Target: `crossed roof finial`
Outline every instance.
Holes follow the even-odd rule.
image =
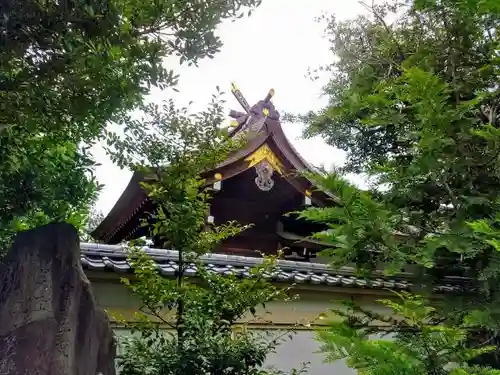
[[[251,107],[235,83],[231,82],[231,91],[239,103],[245,111],[245,113],[234,111],[230,111],[230,116],[235,119],[232,124],[235,128],[244,124],[245,128],[251,121],[256,121],[264,123],[267,118],[275,120],[279,120],[279,114],[275,109],[271,101],[271,100],[275,93],[274,89],[270,89],[264,100],[261,100]]]

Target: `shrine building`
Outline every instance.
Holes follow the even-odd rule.
[[[304,238],[325,228],[285,214],[299,210],[309,205],[323,206],[334,203],[335,197],[314,189],[313,184],[302,174],[313,170],[298,153],[284,134],[280,121],[280,115],[271,101],[274,91],[270,90],[267,96],[251,107],[233,83],[232,91],[245,112],[231,111],[232,123],[231,137],[247,136],[248,140],[243,148],[235,151],[214,169],[205,173],[203,177],[215,192],[207,219],[209,223],[221,224],[230,221],[236,221],[243,225],[252,223],[252,227],[241,234],[224,242],[216,251],[217,253],[247,256],[260,256],[260,254],[276,254],[278,250],[284,250],[285,258],[306,261],[316,257],[316,253],[321,249],[321,244]],[[114,244],[148,235],[147,229],[141,224],[155,208],[153,203],[141,187],[142,176],[135,172],[128,185],[110,212],[93,233],[93,237],[106,244]],[[156,239],[152,237],[153,247],[162,247]]]

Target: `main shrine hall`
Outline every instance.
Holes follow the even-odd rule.
[[[291,213],[312,205],[320,207],[334,203],[335,197],[316,189],[306,175],[314,170],[297,152],[285,135],[280,120],[280,115],[272,103],[273,89],[264,98],[251,107],[234,83],[231,91],[244,111],[230,111],[231,123],[230,137],[247,137],[243,147],[231,153],[227,159],[203,175],[208,185],[212,185],[213,196],[207,218],[208,224],[220,224],[230,221],[236,221],[242,224],[251,224],[251,228],[239,235],[224,242],[215,252],[220,253],[255,257],[264,254],[275,254],[281,249],[287,259],[306,261],[316,257],[316,253],[324,246],[320,243],[309,238],[310,234],[325,229],[318,225],[298,219],[297,215]],[[141,224],[155,209],[154,205],[140,185],[144,177],[138,173],[134,173],[128,185],[112,209],[102,222],[93,232],[93,237],[105,244],[114,244],[142,237],[149,237],[145,227]],[[152,237],[153,247],[162,247]]]

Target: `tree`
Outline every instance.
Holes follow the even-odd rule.
[[[110,121],[120,122],[124,115],[137,106],[153,85],[159,88],[175,87],[177,76],[163,64],[165,58],[177,55],[181,61],[195,63],[201,58],[214,56],[221,46],[221,41],[213,32],[222,20],[240,17],[245,10],[251,10],[260,4],[260,0],[214,1],[183,1],[169,0],[147,1],[110,0],[103,1],[35,0],[20,1],[7,0],[0,5],[1,64],[0,81],[0,187],[2,191],[0,218],[1,242],[9,243],[11,231],[38,223],[53,221],[69,220],[81,226],[85,218],[85,212],[95,198],[97,185],[91,173],[95,164],[81,145],[89,146],[106,135],[105,128]]]
[[[450,325],[470,314],[481,317],[480,324],[487,334],[472,332],[470,339],[498,344],[499,316],[498,312],[500,263],[499,228],[500,151],[499,46],[500,7],[498,1],[416,0],[411,2],[396,2],[367,6],[370,14],[352,21],[340,22],[331,17],[327,29],[337,59],[329,68],[331,79],[325,90],[330,102],[324,110],[301,117],[308,123],[308,135],[320,134],[331,144],[347,151],[347,162],[342,172],[362,172],[371,177],[374,186],[368,191],[361,191],[346,182],[341,175],[316,176],[320,186],[333,192],[340,198],[340,205],[326,209],[312,209],[303,213],[303,217],[326,223],[330,229],[315,236],[332,244],[331,254],[338,263],[352,262],[368,272],[385,263],[389,272],[397,272],[409,264],[418,267],[417,273],[428,291],[446,275],[468,278],[472,284],[465,286],[465,296],[449,296],[449,301],[439,309]],[[488,361],[498,367],[498,360],[489,356]]]
[[[3,47],[0,56],[2,64],[1,83],[2,113],[0,119],[0,130],[16,127],[31,133],[60,131],[71,132],[77,140],[92,138],[100,134],[108,121],[118,118],[137,104],[148,91],[150,86],[166,87],[175,84],[176,78],[172,71],[162,64],[164,58],[175,55],[194,64],[201,58],[214,56],[221,46],[221,41],[213,32],[222,20],[241,16],[245,9],[250,10],[260,4],[260,0],[214,1],[186,1],[166,0],[138,2],[122,0],[92,1],[51,1],[41,2],[34,0],[19,2],[9,0],[1,3],[1,10],[4,17],[0,26]]]
[[[158,272],[157,265],[140,248],[132,246],[130,256],[134,271],[134,280],[123,280],[140,299],[143,305],[138,314],[139,324],[127,323],[140,334],[124,341],[124,352],[120,359],[121,373],[127,375],[194,374],[260,374],[265,372],[261,368],[268,353],[272,351],[286,332],[277,337],[265,337],[255,331],[247,330],[245,325],[236,331],[234,327],[247,317],[257,313],[256,309],[270,301],[287,298],[287,290],[275,286],[266,279],[266,275],[274,271],[274,258],[265,258],[262,265],[250,271],[250,277],[242,279],[235,275],[224,276],[207,271],[199,257],[210,251],[223,240],[239,233],[247,228],[231,222],[219,225],[208,225],[206,221],[210,202],[211,194],[202,176],[227,157],[229,151],[242,142],[230,139],[220,125],[224,117],[221,103],[216,95],[207,111],[192,116],[187,108],[177,109],[172,101],[142,106],[144,117],[140,119],[127,118],[124,137],[110,136],[109,154],[119,165],[143,172],[147,179],[143,186],[157,208],[143,223],[150,229],[150,235],[165,247],[178,251],[176,278],[172,279],[163,278]],[[189,278],[185,270],[192,264],[196,265],[197,279]]]
[[[290,335],[289,331],[274,333],[248,329],[243,320],[257,315],[256,309],[270,301],[284,298],[285,294],[266,279],[264,275],[274,270],[273,259],[266,260],[262,265],[250,271],[252,277],[241,279],[234,275],[224,276],[208,272],[201,263],[194,260],[197,268],[197,280],[193,283],[183,276],[176,280],[167,279],[158,274],[156,263],[136,249],[131,254],[135,280],[126,282],[136,296],[140,297],[143,307],[136,317],[139,323],[127,323],[132,335],[121,342],[123,351],[118,360],[122,375],[194,374],[202,374],[279,374],[279,370],[262,370],[265,359],[280,343]]]
[[[348,365],[364,375],[499,375],[500,371],[489,368],[469,365],[469,361],[479,355],[494,351],[496,347],[486,345],[474,348],[466,347],[468,322],[464,321],[458,326],[449,326],[442,323],[441,316],[434,307],[430,307],[425,299],[420,296],[405,294],[399,295],[398,301],[387,299],[378,302],[388,308],[395,317],[366,310],[347,301],[345,310],[338,309],[333,311],[340,318],[333,321],[324,329],[318,331],[318,338],[322,342],[321,351],[326,354],[327,362],[346,358]]]
[[[54,221],[68,221],[78,228],[82,227],[88,210],[96,196],[99,186],[92,174],[94,162],[87,148],[79,148],[72,140],[56,141],[51,135],[33,134],[23,139],[4,137],[0,136],[0,189],[2,193],[0,197],[0,255],[9,247],[14,233]]]

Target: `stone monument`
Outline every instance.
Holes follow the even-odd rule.
[[[78,234],[74,227],[68,224],[51,224],[18,234],[10,251],[0,262],[0,374],[17,375],[95,375],[99,373],[103,375],[115,375],[114,359],[116,351],[114,337],[106,313],[96,305],[89,282],[81,267]]]

